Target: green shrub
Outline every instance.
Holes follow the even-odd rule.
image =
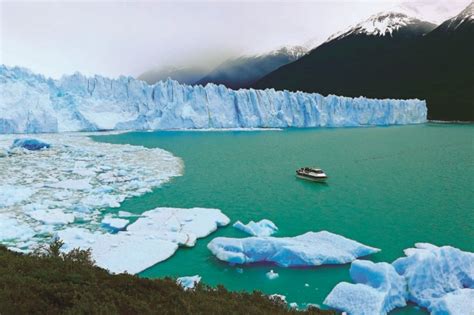
[[[239,292],[231,292],[220,286],[213,288],[200,284],[193,290],[184,291],[173,279],[145,279],[132,275],[124,274],[112,275],[105,270],[94,266],[90,251],[74,250],[67,254],[59,252],[63,242],[55,241],[47,248],[29,255],[19,254],[0,246],[0,315],[19,314],[217,314],[334,314],[334,312],[311,308],[304,312],[289,309],[282,300],[273,301],[257,290],[251,293]]]

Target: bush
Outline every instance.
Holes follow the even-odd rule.
[[[67,254],[59,252],[63,242],[55,241],[45,250],[28,255],[12,252],[0,246],[0,314],[123,314],[301,314],[336,314],[331,311],[325,311],[314,308],[301,312],[289,309],[282,300],[270,300],[266,295],[256,291],[251,293],[239,292],[231,292],[220,286],[213,288],[203,285],[198,285],[195,290],[184,291],[173,279],[143,279],[133,275],[124,274],[112,275],[105,270],[94,266],[90,251],[74,250]]]

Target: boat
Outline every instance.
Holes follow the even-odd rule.
[[[301,168],[296,171],[296,175],[297,177],[311,181],[318,182],[325,182],[328,177],[327,176],[323,170],[319,168],[308,167],[304,167],[302,168]]]

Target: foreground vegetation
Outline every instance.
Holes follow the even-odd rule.
[[[46,250],[28,255],[18,254],[0,246],[0,314],[154,314],[335,314],[331,312],[312,308],[304,312],[292,310],[281,300],[274,301],[259,292],[248,293],[227,291],[224,287],[211,288],[200,284],[195,290],[185,291],[178,286],[173,279],[143,279],[129,274],[112,275],[105,270],[95,266],[88,251],[75,250],[68,254],[61,254],[59,250],[62,244],[56,241]]]

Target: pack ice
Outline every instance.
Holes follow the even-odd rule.
[[[262,237],[234,238],[218,237],[212,240],[208,245],[209,250],[220,260],[235,264],[244,264],[261,262],[274,263],[283,267],[306,266],[316,266],[324,264],[342,264],[351,262],[357,258],[378,252],[379,249],[367,246],[339,235],[324,231],[318,232],[310,232],[294,237]]]
[[[138,146],[109,144],[93,142],[86,134],[43,134],[40,139],[23,138],[13,135],[0,135],[0,149],[6,153],[0,160],[0,243],[6,245],[12,249],[29,252],[38,245],[49,241],[56,232],[70,226],[82,226],[91,231],[102,229],[103,225],[107,224],[112,228],[124,223],[116,218],[108,216],[104,218],[102,209],[119,207],[123,200],[130,197],[139,196],[181,174],[182,166],[181,160],[170,153],[160,149],[149,149]]]
[[[149,129],[197,129],[220,128],[273,128],[296,127],[384,125],[421,123],[426,121],[427,113],[426,102],[421,100],[368,99],[364,97],[354,98],[286,91],[242,89],[237,91],[229,89],[222,85],[190,86],[180,84],[174,80],[161,81],[153,85],[128,77],[122,77],[111,79],[99,76],[86,77],[78,73],[55,80],[33,73],[26,69],[0,65],[0,93],[2,97],[0,104],[0,133],[27,133],[132,129],[140,130]]]
[[[426,243],[417,243],[414,248],[405,249],[405,257],[399,258],[391,264],[356,261],[352,263],[350,272],[353,280],[357,284],[340,283],[332,290],[324,302],[328,306],[356,315],[361,314],[385,314],[394,308],[406,305],[406,301],[410,301],[428,309],[433,314],[445,314],[460,315],[474,313],[474,253],[465,252],[450,246],[439,247]]]

